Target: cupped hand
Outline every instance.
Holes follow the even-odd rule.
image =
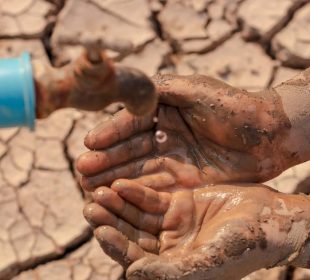
[[[139,176],[161,171],[171,173],[177,182],[185,186],[183,174],[192,173],[198,174],[196,181],[186,186],[190,188],[201,184],[242,181],[261,182],[274,177],[293,164],[292,155],[287,153],[281,144],[281,140],[290,124],[284,114],[277,94],[273,91],[256,93],[250,93],[230,86],[222,82],[206,76],[196,75],[191,76],[159,75],[153,79],[159,94],[160,101],[156,115],[151,113],[143,117],[134,117],[125,110],[119,112],[90,132],[85,139],[85,144],[91,151],[81,156],[77,162],[77,167],[82,175],[81,184],[87,190],[92,190],[101,185],[107,185],[119,178],[135,178]],[[159,137],[155,137],[156,131],[160,131]]]
[[[114,182],[111,188],[100,187],[93,193],[95,202],[85,206],[84,214],[89,223],[95,228],[94,233],[104,251],[127,270],[127,279],[239,279],[257,269],[295,263],[298,258],[304,244],[309,237],[310,226],[309,221],[310,206],[308,198],[302,196],[281,194],[261,185],[223,185],[173,192],[158,192],[143,185],[145,178],[134,180],[121,179]],[[307,264],[308,257],[304,258]],[[148,182],[153,180],[149,177]]]

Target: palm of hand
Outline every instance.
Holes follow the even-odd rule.
[[[236,275],[232,279],[238,279],[256,269],[273,265],[289,254],[286,248],[279,253],[274,249],[284,244],[286,236],[274,229],[270,236],[265,234],[268,230],[269,224],[264,225],[264,207],[272,207],[276,193],[266,188],[256,187],[247,188],[235,186],[223,186],[202,188],[194,190],[178,191],[173,193],[157,192],[138,183],[134,180],[120,180],[112,185],[112,189],[117,192],[119,197],[115,199],[115,192],[107,188],[95,192],[95,199],[105,210],[104,218],[100,222],[94,213],[101,210],[90,211],[85,215],[92,225],[99,226],[94,232],[103,249],[111,256],[128,268],[127,276],[131,279],[171,279],[188,276],[207,278],[216,275],[216,279],[223,279],[224,275]],[[118,206],[120,196],[127,203],[127,207]],[[118,216],[117,221],[111,222],[112,213]],[[239,269],[237,263],[241,263],[246,267]],[[115,227],[114,232],[109,226]],[[105,194],[99,195],[102,190]],[[136,214],[132,216],[134,210]]]
[[[194,164],[205,174],[203,183],[214,183],[242,181],[247,182],[255,182],[264,181],[280,173],[282,166],[279,162],[280,155],[273,154],[276,148],[278,140],[275,135],[281,125],[278,119],[270,116],[279,114],[280,109],[271,92],[267,95],[262,93],[250,93],[230,86],[218,80],[205,76],[198,75],[188,76],[159,75],[155,80],[162,102],[174,107],[159,109],[158,129],[170,132],[173,141],[164,152],[168,152],[178,145],[181,138],[186,155],[192,158]],[[271,159],[270,154],[274,155]],[[280,133],[277,134],[281,138]]]
[[[194,122],[186,121],[185,118],[192,118],[188,108],[185,113],[174,107],[159,105],[157,123],[153,123],[153,115],[137,119],[125,111],[119,112],[117,116],[113,117],[91,132],[86,139],[87,146],[97,150],[88,152],[82,155],[77,162],[77,167],[82,175],[81,185],[87,190],[91,191],[99,186],[108,185],[118,178],[133,178],[154,173],[163,172],[171,177],[170,189],[176,189],[180,186],[187,188],[194,188],[205,184],[235,181],[260,181],[263,173],[259,171],[260,158],[247,151],[239,151],[222,146],[209,139],[205,131],[207,127],[203,116],[196,116]],[[156,131],[162,131],[168,136],[165,142],[157,141],[155,135]],[[114,142],[118,144],[106,149],[100,150]],[[125,139],[122,143],[119,139]]]
[[[155,129],[166,133],[168,139],[163,143],[154,143],[152,153],[160,158],[148,160],[142,169],[142,173],[136,175],[144,175],[161,171],[167,171],[179,180],[179,185],[186,188],[192,188],[201,186],[201,185],[235,181],[261,181],[259,169],[261,160],[258,156],[250,152],[245,145],[233,141],[232,137],[225,138],[222,134],[235,135],[235,132],[228,129],[224,131],[214,126],[210,129],[210,122],[205,120],[210,116],[204,110],[206,103],[199,109],[195,108],[200,105],[200,103],[184,109],[178,109],[170,106],[160,105],[158,115],[158,122]],[[235,150],[234,144],[239,146],[239,150]],[[154,166],[158,167],[149,169],[145,166]],[[189,181],[186,175],[189,175]]]

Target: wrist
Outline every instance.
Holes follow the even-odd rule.
[[[291,265],[298,267],[310,268],[310,239],[308,235],[308,239],[304,242],[304,244],[300,250],[299,254],[298,255],[291,263]]]
[[[286,116],[290,123],[289,131],[283,141],[283,147],[292,154],[294,154],[296,159],[295,164],[304,162],[310,159],[310,116],[309,112],[310,104],[310,93],[309,89],[310,85],[310,67],[292,79],[281,84],[274,89],[281,101],[282,107],[282,114]]]
[[[295,216],[287,218],[292,221],[292,225],[288,234],[286,241],[287,246],[290,248],[290,254],[287,258],[287,263],[291,265],[308,268],[310,267],[310,197],[302,194],[300,195],[293,195],[293,208],[291,208],[291,212],[295,212]]]

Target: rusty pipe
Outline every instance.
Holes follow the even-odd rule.
[[[70,64],[60,68],[45,67],[38,61],[34,66],[37,103],[37,117],[44,117],[58,109],[68,107],[92,111],[101,110],[108,105],[115,102],[123,102],[128,110],[135,115],[142,115],[155,110],[158,98],[154,85],[150,79],[140,71],[129,67],[117,66],[108,58],[103,50],[96,45],[88,45],[86,49],[79,58]]]

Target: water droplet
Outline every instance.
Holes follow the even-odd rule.
[[[215,104],[211,103],[209,106],[213,109],[215,108]]]
[[[165,158],[163,157],[158,157],[158,159],[157,159],[160,165],[161,163],[161,165],[164,164],[165,160]]]
[[[158,122],[158,117],[154,116],[156,117],[153,117],[153,122],[156,123]]]
[[[162,143],[166,142],[168,137],[166,133],[164,131],[158,130],[157,132],[156,130],[155,137],[155,138],[158,143]]]

